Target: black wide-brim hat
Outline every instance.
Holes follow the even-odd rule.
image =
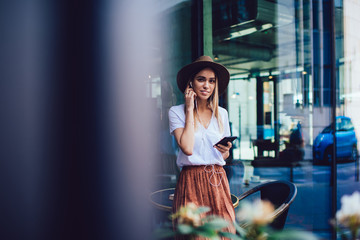
[[[179,89],[183,92],[184,92],[190,79],[190,77],[194,74],[198,72],[202,69],[208,67],[214,70],[217,77],[218,85],[218,92],[220,96],[226,89],[228,85],[230,77],[229,71],[226,68],[226,67],[218,63],[214,62],[212,58],[208,56],[201,56],[192,63],[185,66],[181,69],[180,70],[177,75],[177,84]]]

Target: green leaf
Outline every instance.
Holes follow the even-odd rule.
[[[214,230],[208,229],[197,229],[196,231],[195,229],[195,234],[205,237],[213,239],[213,238],[218,236],[216,232]]]
[[[228,226],[229,225],[228,221],[225,220],[221,218],[215,218],[209,221],[204,224],[204,227],[216,230],[219,230],[224,228]]]
[[[240,225],[235,222],[233,223],[237,232],[241,237],[245,237],[246,235],[246,230],[240,226]]]
[[[244,240],[244,239],[237,235],[232,233],[226,232],[219,232],[219,235],[230,239],[239,240]]]
[[[310,232],[303,231],[299,230],[282,230],[284,231],[274,233],[269,235],[268,240],[305,240],[303,239],[310,240],[316,240],[318,239],[315,235]]]
[[[196,211],[196,213],[200,214],[203,213],[209,212],[211,209],[211,208],[204,206],[200,206],[202,207],[198,207]]]
[[[194,230],[194,228],[192,226],[184,224],[178,224],[177,227],[178,232],[181,234],[187,235],[188,234],[192,234]]]
[[[153,233],[154,238],[159,239],[165,238],[172,237],[176,235],[172,230],[168,229],[156,229]]]

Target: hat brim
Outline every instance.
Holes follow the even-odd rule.
[[[186,88],[189,81],[193,74],[199,71],[204,68],[209,67],[213,69],[218,79],[218,94],[220,95],[224,93],[228,85],[230,77],[230,75],[226,67],[220,64],[215,62],[205,61],[197,61],[199,62],[194,62],[185,66],[178,72],[177,77],[177,85],[181,92],[184,92]]]

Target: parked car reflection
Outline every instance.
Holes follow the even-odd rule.
[[[357,146],[357,140],[353,125],[349,117],[342,116],[338,116],[336,119],[336,134],[337,156],[337,160],[350,160],[355,161],[358,155]],[[313,146],[313,157],[314,163],[331,163],[333,140],[332,125],[328,125],[330,126],[325,127],[323,131],[316,137]]]

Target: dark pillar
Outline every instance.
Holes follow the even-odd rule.
[[[192,56],[193,60],[197,59],[199,57],[204,54],[203,37],[203,1],[201,0],[193,0],[192,11],[192,24],[193,22],[192,26]]]
[[[274,113],[273,111],[274,117],[274,135],[276,147],[275,152],[275,157],[277,158],[279,154],[279,131],[278,114],[278,98],[277,93],[278,95],[278,91],[277,87],[278,87],[277,81],[277,77],[274,77],[273,80],[273,85],[274,103]]]
[[[263,139],[264,137],[263,126],[264,128],[264,114],[263,95],[263,82],[261,77],[257,77],[256,88],[256,97],[257,101],[256,105],[257,107],[256,111],[257,115],[257,139]]]

